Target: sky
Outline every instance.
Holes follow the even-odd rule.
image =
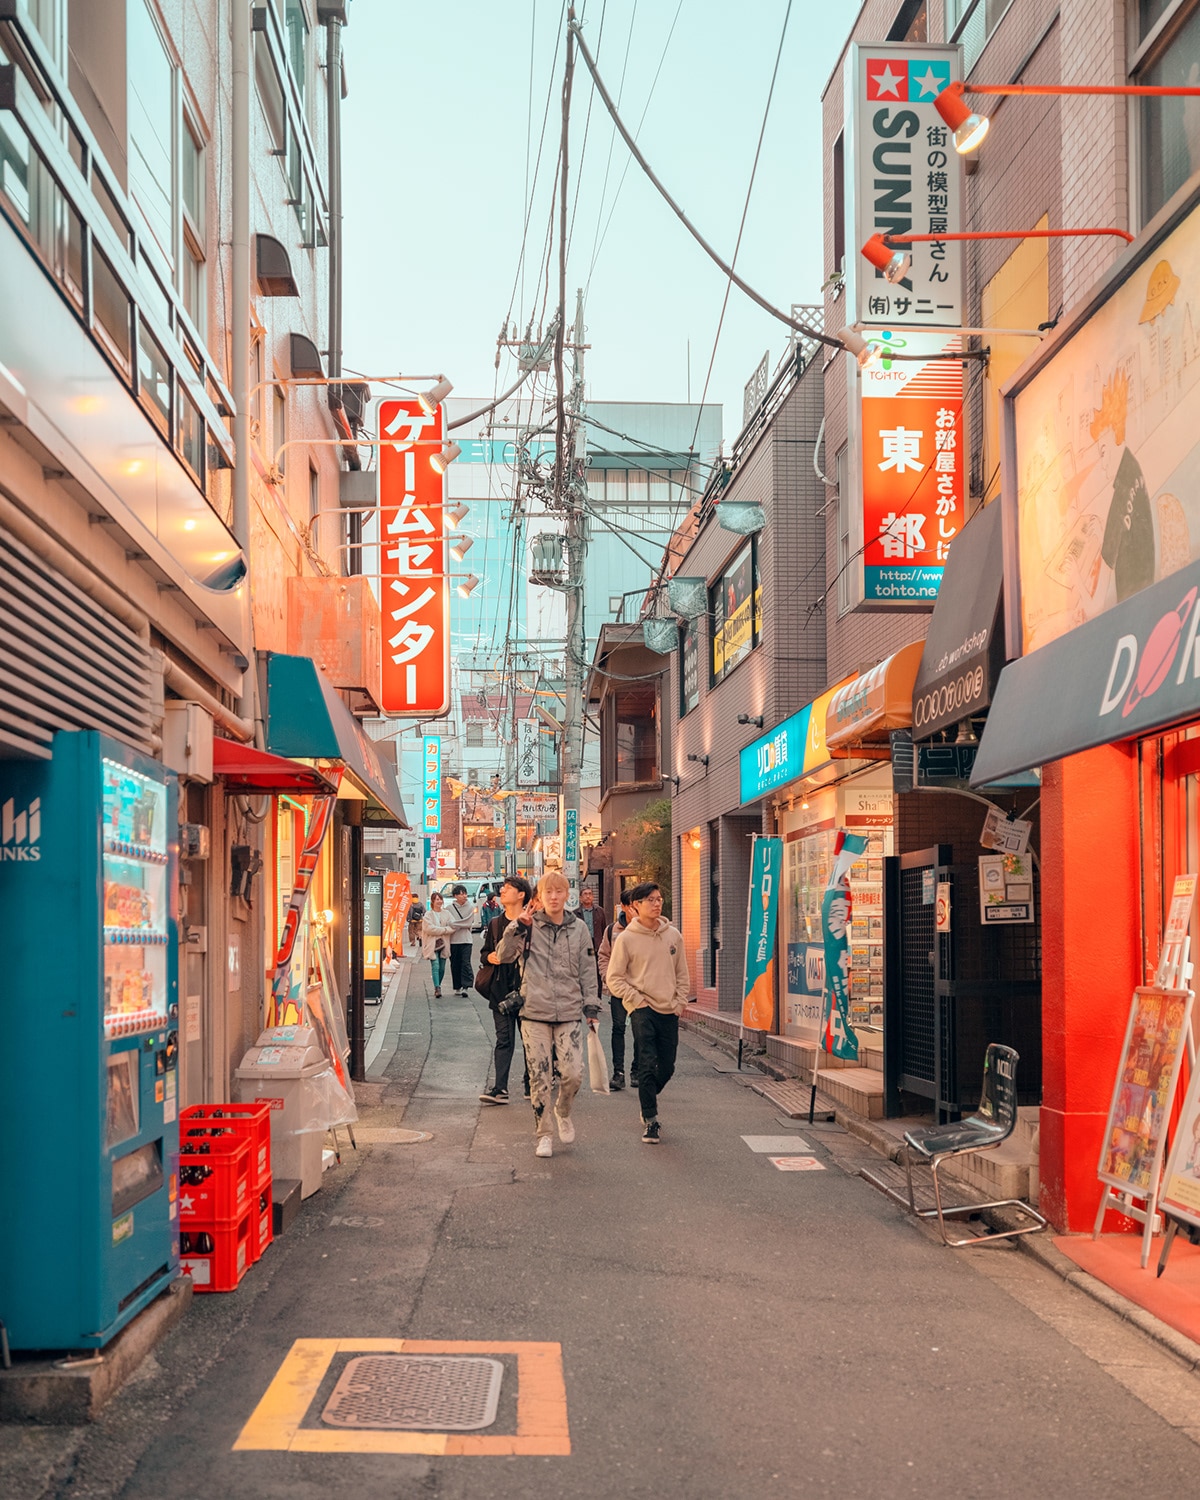
[[[504,322],[536,323],[545,301],[544,249],[559,141],[563,28],[561,0],[354,0],[344,41],[349,92],[344,107],[344,367],[370,375],[446,373],[461,396],[490,395],[516,378],[510,355],[496,371],[496,338]],[[698,400],[703,392],[727,283],[647,181],[615,133],[580,59],[575,76],[570,145],[568,306],[585,287],[587,395],[593,400],[687,401]],[[577,11],[606,85],[656,172],[697,226],[727,259],[733,255],[788,0],[577,0]],[[823,277],[820,96],[852,23],[856,6],[793,1],[736,269],[776,306],[819,302]],[[706,399],[723,403],[726,448],[741,426],[742,390],[768,349],[772,370],[787,345],[788,329],[732,289]],[[549,306],[557,302],[557,262],[550,270]]]

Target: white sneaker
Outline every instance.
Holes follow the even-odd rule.
[[[572,1120],[559,1114],[556,1109],[554,1113],[559,1137],[563,1143],[570,1143],[574,1141],[576,1134],[575,1126]]]
[[[535,1153],[536,1157],[545,1158],[552,1157],[553,1153],[553,1140],[551,1136],[547,1135],[543,1135],[538,1137]]]

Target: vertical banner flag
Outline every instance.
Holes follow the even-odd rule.
[[[850,1023],[849,941],[851,922],[851,895],[848,871],[867,847],[867,836],[837,831],[835,846],[835,857],[822,902],[821,923],[825,954],[825,989],[822,1046],[826,1052],[846,1060],[858,1060],[858,1039]]]
[[[865,609],[929,609],[936,599],[950,544],[965,519],[961,363],[953,359],[922,362],[911,357],[957,353],[963,319],[963,269],[960,243],[950,240],[896,245],[912,259],[907,275],[893,284],[863,257],[860,249],[873,235],[952,234],[963,230],[963,171],[948,128],[935,109],[936,96],[961,74],[958,46],[855,43],[848,50],[845,75],[845,155],[847,219],[845,278],[849,320],[883,356],[865,371],[846,359],[849,384],[848,482],[853,502],[848,520],[851,555],[858,558],[843,585],[846,602]]]
[[[517,785],[522,786],[538,785],[540,779],[540,721],[535,717],[528,717],[517,721]]]
[[[363,974],[365,982],[377,984],[381,981],[382,969],[383,904],[384,878],[382,874],[370,873],[363,876]]]
[[[398,955],[403,952],[403,934],[411,899],[410,876],[406,873],[389,872],[383,875],[382,936],[385,950],[390,949]]]
[[[439,835],[441,830],[441,769],[440,736],[425,736],[423,740],[422,823],[422,830],[425,835]]]
[[[378,451],[381,599],[384,628],[381,707],[386,714],[432,717],[445,713],[450,705],[449,624],[449,589],[443,521],[444,476],[435,472],[428,461],[443,443],[443,414],[440,405],[433,416],[424,413],[415,399],[383,399],[378,408],[380,447]]]
[[[291,968],[298,935],[312,880],[331,819],[336,796],[313,798],[303,847],[297,861],[292,894],[285,913],[272,982],[271,996],[267,1006],[266,1023],[269,1027],[295,1023],[299,1017],[299,1003],[291,994]],[[334,778],[340,780],[340,771]]]
[[[783,857],[783,839],[757,836],[753,840],[752,866],[747,930],[742,1025],[748,1029],[763,1032],[771,1031],[774,1019],[775,977],[775,938],[780,881]]]

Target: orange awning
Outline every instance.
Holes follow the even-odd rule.
[[[826,739],[831,756],[849,757],[862,747],[888,745],[890,730],[911,726],[913,688],[924,650],[924,642],[916,642],[907,646],[842,687],[830,701],[826,718]]]

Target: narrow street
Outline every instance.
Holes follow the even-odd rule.
[[[521,1497],[544,1492],[586,1497],[993,1495],[1000,1489],[1074,1498],[1116,1494],[1139,1485],[1191,1493],[1200,1438],[1200,1382],[1161,1348],[1009,1245],[954,1255],[854,1174],[872,1154],[837,1126],[796,1127],[746,1085],[718,1050],[688,1037],[662,1108],[663,1144],[641,1143],[635,1094],[580,1095],[577,1142],[537,1161],[526,1107],[485,1107],[476,1097],[488,1077],[490,1018],[478,998],[432,1000],[427,964],[403,965],[376,1057],[378,1105],[362,1107],[358,1144],[234,1295],[196,1298],[186,1318],[90,1429],[7,1429],[0,1474],[4,1494],[192,1500],[202,1497]],[[321,1413],[347,1358],[379,1338],[495,1348],[505,1368],[492,1435],[516,1432],[518,1389],[549,1441],[548,1453],[443,1454],[353,1451],[392,1434],[330,1426]],[[330,1341],[315,1399],[305,1402],[290,1449],[234,1447],[297,1339]],[[527,1375],[512,1344],[560,1345],[570,1455],[554,1401],[553,1356]],[[794,1152],[818,1157],[821,1170],[780,1171],[742,1136],[787,1136]],[[396,1126],[433,1133],[422,1144],[388,1144]]]

